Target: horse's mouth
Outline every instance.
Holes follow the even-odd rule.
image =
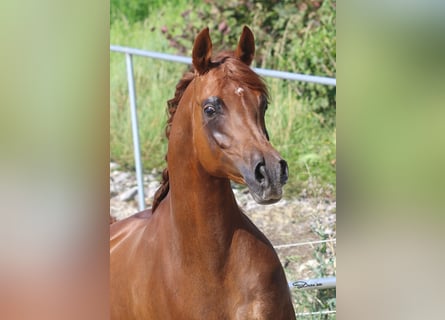
[[[275,203],[282,199],[283,192],[282,188],[287,181],[287,164],[285,169],[278,168],[275,173],[273,168],[268,168],[264,165],[260,166],[256,166],[254,172],[250,170],[244,172],[243,176],[246,183],[252,196],[257,203],[265,205]]]
[[[271,204],[275,203],[281,200],[282,196],[282,189],[281,187],[276,189],[277,190],[271,190],[270,188],[264,189],[260,187],[252,186],[249,183],[248,186],[250,193],[255,201],[260,204],[264,205]]]
[[[271,190],[270,188],[265,188],[265,186],[258,182],[253,179],[247,177],[247,176],[243,177],[239,177],[231,176],[230,179],[236,183],[247,186],[251,195],[256,202],[263,205],[272,204],[277,202],[281,200],[282,196],[282,186],[281,186],[275,190]]]

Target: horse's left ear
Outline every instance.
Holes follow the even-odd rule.
[[[194,43],[192,55],[192,59],[193,65],[196,71],[200,74],[207,72],[210,68],[212,52],[212,43],[209,34],[209,28],[207,27],[200,32],[196,38]]]
[[[244,26],[242,34],[238,43],[237,49],[235,51],[235,57],[239,59],[249,66],[252,62],[254,57],[255,49],[254,37],[252,31],[246,26]]]

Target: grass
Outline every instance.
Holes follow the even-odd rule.
[[[290,196],[301,194],[304,190],[310,196],[316,196],[327,195],[335,189],[335,169],[336,145],[335,128],[323,125],[318,115],[302,102],[298,101],[295,92],[299,83],[269,78],[267,81],[272,97],[270,106],[266,115],[266,122],[272,143],[289,163],[290,179],[285,191]]]

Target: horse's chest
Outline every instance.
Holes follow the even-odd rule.
[[[264,311],[266,306],[261,300],[254,296],[245,295],[238,290],[234,291],[227,288],[222,285],[218,286],[204,282],[199,285],[194,284],[190,287],[185,285],[185,290],[175,290],[169,297],[170,306],[177,309],[175,311],[169,310],[170,314],[176,314],[170,319],[177,319],[181,315],[180,319],[198,319],[221,320],[267,319]]]
[[[170,289],[166,296],[170,302],[170,306],[177,308],[176,314],[181,315],[181,319],[216,319],[220,320],[271,319],[281,319],[271,316],[277,314],[275,310],[274,302],[281,294],[275,285],[270,286],[270,279],[273,278],[273,274],[265,268],[261,269],[253,268],[250,273],[243,270],[235,269],[223,274],[204,272],[198,268],[193,271],[185,269],[177,273],[167,281]]]

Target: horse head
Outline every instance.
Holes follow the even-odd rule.
[[[267,204],[279,201],[282,196],[282,188],[288,178],[288,167],[286,162],[272,146],[269,140],[264,118],[268,102],[268,95],[267,88],[262,80],[250,67],[255,51],[254,37],[249,28],[245,26],[235,51],[230,54],[223,54],[212,61],[212,45],[208,28],[201,31],[195,41],[192,54],[195,73],[193,88],[193,138],[197,156],[201,165],[210,175],[223,178],[227,178],[237,183],[247,185],[254,199],[261,204]]]

